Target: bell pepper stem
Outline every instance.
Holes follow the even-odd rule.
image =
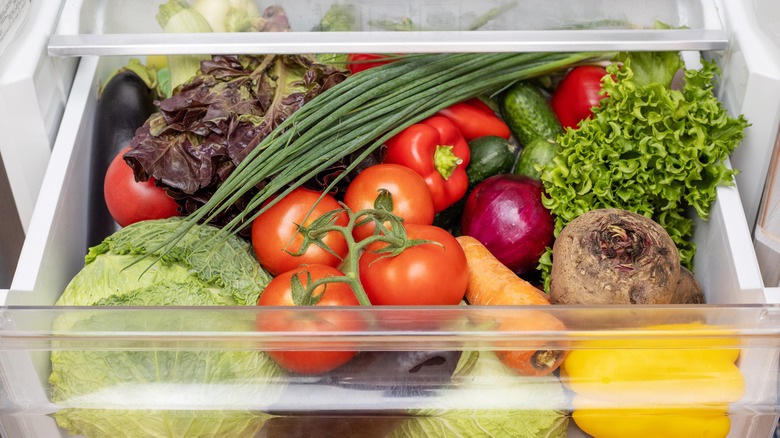
[[[463,161],[463,159],[454,154],[453,149],[454,147],[450,145],[437,145],[434,154],[434,166],[437,172],[447,181],[454,171]]]

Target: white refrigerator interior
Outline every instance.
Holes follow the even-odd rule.
[[[113,387],[63,406],[50,402],[51,352],[83,349],[96,351],[195,348],[229,352],[238,342],[257,341],[257,334],[201,331],[155,331],[155,316],[137,312],[150,327],[135,330],[109,326],[102,331],[57,332],[51,328],[59,318],[101,314],[101,309],[62,309],[52,306],[70,280],[82,268],[87,247],[89,163],[98,90],[108,76],[131,58],[157,54],[216,53],[285,53],[678,50],[691,60],[701,56],[715,60],[722,70],[716,93],[732,115],[744,114],[752,126],[729,162],[740,171],[733,186],[720,187],[708,221],[695,220],[696,274],[708,299],[703,311],[685,307],[671,312],[675,316],[690,311],[723,329],[733,329],[742,351],[738,365],[746,379],[745,396],[732,406],[730,437],[771,437],[777,423],[778,356],[780,349],[780,152],[777,146],[780,109],[780,7],[775,0],[546,1],[476,2],[465,0],[345,1],[359,10],[355,32],[311,32],[333,2],[326,0],[281,0],[294,31],[262,35],[221,33],[190,35],[163,33],[153,17],[162,1],[65,0],[58,9],[45,1],[15,2],[30,10],[0,57],[0,151],[4,172],[0,179],[0,201],[15,208],[0,212],[0,223],[15,223],[17,250],[6,257],[19,263],[3,263],[8,283],[0,286],[0,435],[12,437],[69,436],[54,420],[53,414],[67,408],[100,408],[110,412],[130,408],[180,411],[230,409],[251,411],[267,404],[263,384],[255,383],[237,389],[207,384],[163,382],[157,385]],[[318,406],[330,414],[356,409],[359,403],[380,404],[387,401],[376,394],[340,392],[299,381],[297,394],[303,406],[313,405],[317,396],[332,397],[332,406]],[[636,28],[580,29],[584,22],[653,24],[654,19],[687,28],[655,31]],[[478,342],[464,334],[454,340],[435,330],[409,342],[411,350],[425,343],[451,347],[453,342]],[[373,23],[399,15],[413,17],[414,27],[405,32],[369,29]],[[657,315],[659,309],[622,309],[613,318],[629,325],[635,315]],[[174,320],[204,315],[191,309],[172,309],[167,316]],[[515,6],[483,23],[480,19],[484,11],[509,5]],[[368,340],[392,342],[397,333],[371,333]],[[413,409],[411,400],[384,409]],[[575,310],[562,310],[561,316],[579,317]],[[565,336],[586,336],[588,330],[574,331]],[[426,408],[434,399],[413,400]]]

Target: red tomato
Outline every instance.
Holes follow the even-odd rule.
[[[327,195],[317,203],[321,193],[303,188],[297,188],[257,217],[252,223],[252,243],[259,262],[273,275],[294,269],[302,264],[322,264],[335,267],[339,265],[348,252],[347,242],[343,235],[336,231],[331,231],[321,238],[322,242],[333,251],[336,255],[315,244],[310,245],[301,256],[292,255],[301,249],[304,237],[298,230],[298,225],[307,226],[326,213],[343,207],[331,196]],[[348,222],[348,215],[343,212],[337,216],[336,225],[346,226]],[[304,220],[310,211],[308,219]]]
[[[107,169],[104,181],[104,197],[109,212],[116,222],[123,227],[145,220],[162,219],[180,215],[177,203],[165,193],[164,189],[155,185],[154,178],[140,182],[136,181],[132,168],[121,158],[130,148],[126,147],[113,160]]]
[[[431,225],[434,217],[434,208],[432,196],[425,180],[416,172],[404,166],[393,164],[379,164],[367,168],[363,171],[351,182],[346,191],[344,199],[344,203],[354,212],[361,210],[375,208],[374,204],[381,189],[387,190],[392,195],[392,213],[402,218],[405,224],[416,224]],[[359,241],[373,234],[375,225],[371,223],[357,227],[353,231],[354,238]]]
[[[601,96],[601,81],[608,73],[604,68],[597,66],[580,66],[572,69],[562,80],[552,97],[551,104],[553,110],[564,128],[576,128],[580,121],[587,119],[592,115],[592,108],[598,105],[600,100],[605,96]]]
[[[302,314],[292,309],[264,317],[258,316],[257,326],[260,331],[273,332],[277,331],[318,333],[330,331],[360,331],[364,326],[361,320],[350,317],[336,310]],[[325,351],[299,350],[295,351],[271,350],[266,353],[282,367],[289,371],[304,374],[317,374],[329,371],[343,365],[356,355],[356,351]],[[258,301],[259,306],[296,306],[292,294],[291,280],[295,275],[305,287],[308,281],[308,273],[313,281],[323,278],[345,276],[342,272],[330,266],[313,264],[301,266],[296,269],[281,274],[273,279],[265,288]],[[358,301],[349,285],[342,282],[334,282],[316,287],[312,295],[316,296],[321,294],[321,299],[314,305],[318,307],[337,306],[354,306],[359,305]]]
[[[347,59],[349,71],[354,74],[395,61],[393,59],[383,60],[388,56],[380,54],[367,54],[360,53],[356,54],[349,54]],[[375,60],[375,62],[369,62]]]
[[[366,250],[361,256],[359,261],[360,279],[371,303],[377,305],[455,305],[460,303],[463,299],[468,281],[468,268],[465,254],[457,240],[447,231],[435,226],[409,224],[405,228],[409,238],[428,240],[435,242],[416,245],[405,250],[397,256],[391,257]]]

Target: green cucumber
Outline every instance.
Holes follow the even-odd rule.
[[[503,138],[496,136],[483,136],[475,139],[469,142],[470,152],[471,155],[469,164],[466,170],[468,177],[469,187],[473,187],[488,177],[498,174],[511,172],[513,164],[515,160],[515,149],[511,142]]]
[[[500,111],[503,118],[515,136],[522,145],[527,145],[537,138],[556,140],[558,135],[564,131],[544,94],[535,86],[526,82],[518,82],[508,89],[499,102]]]
[[[485,136],[474,139],[469,142],[470,154],[470,160],[466,170],[469,185],[467,193],[458,201],[449,207],[435,215],[433,224],[448,231],[456,236],[460,235],[460,224],[467,197],[472,188],[489,177],[494,175],[512,172],[516,154],[516,147],[509,140],[496,136]]]
[[[537,138],[526,145],[521,151],[513,170],[513,173],[530,177],[534,179],[539,180],[541,176],[541,170],[545,165],[551,161],[561,148],[559,144],[553,140],[541,138]]]

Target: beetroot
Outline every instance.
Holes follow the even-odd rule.
[[[680,257],[674,242],[662,226],[648,217],[622,209],[606,208],[589,211],[577,217],[561,230],[553,247],[553,260],[550,278],[550,299],[553,304],[669,304],[675,294],[680,274]]]

